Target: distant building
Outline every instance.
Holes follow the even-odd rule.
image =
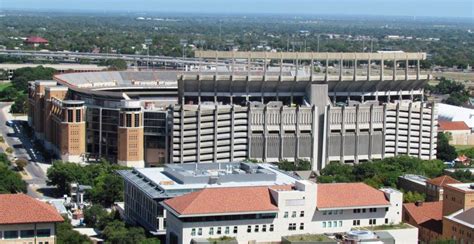
[[[36,47],[40,45],[48,45],[49,43],[49,41],[41,37],[37,36],[29,36],[31,37],[27,37],[27,39],[23,42],[28,45],[32,45]]]
[[[461,183],[461,182],[449,176],[444,175],[442,176],[428,180],[426,183],[426,195],[427,201],[442,201],[443,199],[443,187],[449,184]]]
[[[403,221],[412,225],[419,229],[419,240],[423,242],[429,243],[431,241],[438,240],[441,238],[443,225],[442,221],[443,217],[442,212],[443,206],[443,202],[418,202],[416,203],[410,203],[404,204],[403,211]]]
[[[438,129],[439,132],[449,133],[450,144],[455,145],[474,145],[474,135],[468,125],[463,121],[446,121],[440,120],[438,123],[439,128]]]
[[[52,206],[23,194],[0,194],[0,243],[10,244],[23,243],[35,243],[52,244],[56,243],[56,223],[63,222],[64,220]]]
[[[425,193],[426,191],[426,182],[430,179],[424,176],[411,174],[404,174],[406,175],[399,176],[398,179],[397,185],[403,190],[408,192],[408,191],[421,193]]]
[[[451,105],[440,103],[438,105],[438,113],[439,121],[462,121],[472,130],[470,131],[474,131],[474,109],[467,108]]]
[[[458,243],[474,243],[474,208],[471,208],[467,210],[460,210],[448,216],[444,216],[443,223],[444,237],[458,241]]]
[[[308,233],[315,234],[347,232],[354,228],[394,224],[400,223],[403,197],[401,192],[391,189],[384,189],[378,190],[362,183],[317,184],[309,181],[297,181],[294,186],[264,186],[221,188],[208,188],[164,201],[162,205],[168,210],[167,223],[167,244],[197,242],[211,238],[219,239],[225,236],[236,239],[237,243],[262,243],[279,242],[283,236],[298,235]],[[404,243],[417,243],[417,230],[405,233],[405,238],[415,237]]]

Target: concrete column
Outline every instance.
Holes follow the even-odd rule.
[[[343,60],[341,57],[339,64],[340,68],[339,66],[339,81],[342,81],[343,79]]]
[[[230,124],[231,122],[230,135],[230,161],[233,162],[234,160],[234,136],[235,118],[235,106],[236,105],[232,104],[231,109],[231,117]]]
[[[353,70],[354,68],[353,72],[354,72],[353,76],[353,80],[356,81],[357,81],[357,64],[358,62],[356,57],[354,60],[354,65]]]
[[[397,65],[397,61],[395,58],[393,61],[393,81],[396,81],[396,77],[397,75],[396,76]]]
[[[319,136],[323,136],[324,135],[319,135],[318,131],[319,121],[318,113],[317,109],[318,109],[316,105],[312,105],[312,126],[311,141],[312,139],[311,148],[311,160],[312,170],[314,171],[318,170],[318,148],[323,145],[319,145],[318,140]]]
[[[370,81],[371,67],[371,61],[369,57],[367,67],[367,81]]]
[[[420,78],[420,61],[419,59],[415,60],[417,61],[416,68],[416,80],[419,80]]]
[[[251,137],[252,133],[251,126],[251,118],[252,114],[251,112],[251,108],[249,105],[247,108],[247,159],[251,159]]]
[[[374,106],[372,103],[370,106],[369,130],[369,140],[368,155],[368,159],[370,160],[372,159],[373,145],[373,130],[374,116],[373,112],[374,110]]]
[[[268,123],[267,105],[265,105],[264,110],[264,120],[263,127],[264,139],[263,152],[263,156],[262,158],[263,162],[267,162],[268,154],[268,134],[267,121]]]
[[[435,108],[435,104],[433,104],[431,108],[431,115],[430,132],[430,147],[429,158],[430,160],[434,159],[432,155],[432,153],[434,150],[435,143],[434,140],[436,135],[434,134],[435,126],[436,126],[435,121],[436,123],[435,118],[436,113]]]
[[[279,152],[279,157],[281,161],[284,157],[283,151],[284,145],[284,135],[285,133],[283,125],[283,117],[284,107],[283,105],[280,109],[280,126],[279,131],[280,129],[279,137],[280,135]]]
[[[250,76],[251,60],[251,59],[249,55],[247,62],[247,76]]]
[[[213,156],[214,162],[218,162],[217,153],[217,145],[218,127],[218,117],[219,115],[218,110],[218,106],[216,105],[214,109],[214,129],[213,152]]]
[[[99,116],[100,114],[99,119],[99,157],[102,157],[102,108],[103,107],[99,108]],[[120,118],[120,115],[119,116]]]
[[[409,76],[409,62],[408,57],[405,62],[405,80],[408,80],[409,79],[408,74]]]
[[[418,156],[420,159],[422,155],[422,137],[423,139],[422,134],[423,119],[424,109],[424,105],[426,105],[422,102],[420,105],[420,112],[419,110],[420,116],[420,122],[419,139]]]
[[[398,155],[398,151],[399,133],[399,128],[400,120],[399,122],[400,110],[400,103],[397,103],[396,108],[396,114],[395,119],[396,117],[395,134],[395,150],[394,155],[396,156]]]
[[[314,59],[311,59],[310,70],[311,68],[310,73],[310,81],[313,81],[314,67]]]
[[[282,80],[283,70],[283,55],[281,54],[282,58],[281,56],[280,62],[280,66],[279,77],[280,82]]]
[[[180,163],[183,163],[184,157],[183,159],[184,149],[184,104],[182,104],[180,108]]]
[[[329,60],[330,59],[326,58],[326,64],[325,69],[326,67],[325,74],[325,81],[328,82],[329,76]]]
[[[299,70],[299,58],[297,54],[296,60],[296,64],[295,68],[296,67],[295,76],[295,80],[296,82],[297,78]]]
[[[380,80],[383,81],[384,79],[384,63],[383,54],[382,57],[380,65]]]
[[[201,154],[201,105],[199,105],[197,111],[197,121],[196,127],[197,125],[196,142],[196,158],[197,158],[196,162],[199,163],[201,162],[200,158]]]
[[[295,134],[296,138],[295,149],[295,163],[299,156],[299,147],[300,139],[299,141],[300,136],[299,119],[299,111],[300,107],[299,104],[296,108],[295,112],[296,120],[296,129]]]
[[[387,115],[387,104],[384,104],[383,107],[384,120],[383,121],[383,131],[382,136],[383,134],[382,147],[382,153],[381,157],[382,159],[385,158],[386,143],[386,137],[385,139],[387,127],[387,123],[386,119]]]
[[[410,102],[408,109],[408,121],[407,138],[407,155],[410,155],[411,137],[411,133],[412,115],[412,102]],[[422,124],[423,123],[420,123],[420,127]],[[422,131],[420,128],[420,132]]]
[[[344,105],[341,109],[341,133],[340,156],[340,162],[343,163],[344,161],[344,155],[345,131],[345,124],[346,110]]]
[[[359,163],[359,157],[358,159],[359,151],[359,147],[358,147],[360,140],[359,135],[360,137],[359,128],[359,111],[360,107],[358,103],[356,106],[356,120],[355,137],[355,150],[354,159],[355,163]]]

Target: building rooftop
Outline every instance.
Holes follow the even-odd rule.
[[[29,38],[28,36],[25,42],[28,43],[48,43],[48,40],[45,39],[41,37],[37,36],[30,36]]]
[[[200,163],[198,164],[171,164],[167,165],[163,168],[148,168],[129,170],[121,170],[117,172],[125,179],[138,187],[152,198],[169,198],[177,196],[200,189],[209,188],[235,187],[254,186],[293,185],[299,178],[286,172],[278,170],[277,166],[266,164],[238,163]]]
[[[421,175],[407,174],[401,176],[399,177],[413,182],[422,185],[426,185],[426,182],[430,179],[426,177]]]
[[[438,186],[444,186],[447,184],[461,183],[461,182],[449,176],[445,175],[442,176],[428,180],[427,183]]]
[[[440,132],[441,131],[445,131],[462,130],[470,130],[470,129],[467,124],[463,121],[439,121],[438,123]]]
[[[472,182],[470,183],[465,183],[447,184],[446,183],[445,188],[449,188],[455,190],[460,191],[464,193],[474,193],[474,183]]]
[[[318,209],[347,208],[362,207],[389,206],[390,204],[386,197],[384,192],[376,189],[363,183],[332,183],[328,184],[318,184],[317,205]]]
[[[438,233],[442,233],[443,205],[443,201],[438,201],[436,202],[426,202],[415,204],[417,203],[408,203],[403,205],[406,212],[410,218],[413,218],[414,222],[419,225]]]
[[[164,201],[164,204],[168,206],[172,209],[179,215],[193,215],[216,214],[233,214],[244,213],[267,212],[274,212],[278,211],[278,207],[274,204],[271,196],[269,187],[235,187],[231,188],[208,188]]]
[[[37,223],[41,223],[60,222],[64,221],[60,214],[56,211],[54,207],[48,204],[35,199],[24,194],[0,194],[0,224],[16,224]]]
[[[447,218],[462,224],[468,226],[472,228],[474,228],[474,208],[471,208],[465,211],[463,210],[460,210],[447,217]]]

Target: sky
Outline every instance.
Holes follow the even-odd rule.
[[[20,10],[38,10],[43,11],[48,10],[65,11],[133,12],[208,13],[237,14],[259,14],[257,13],[296,15],[300,14],[309,15],[354,15],[419,16],[442,17],[461,17],[474,18],[474,0],[0,0],[0,9],[7,10],[11,9]]]

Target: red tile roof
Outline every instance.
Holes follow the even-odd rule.
[[[35,223],[39,223],[60,222],[64,221],[60,214],[50,205],[35,199],[24,194],[0,194],[0,224],[12,224]]]
[[[181,215],[198,215],[207,214],[230,213],[255,212],[272,211],[277,211],[278,207],[272,202],[269,187],[264,186],[260,187],[246,187],[224,188],[208,188],[164,201],[165,204]]]
[[[447,184],[457,183],[461,183],[461,182],[449,176],[445,175],[442,176],[428,180],[427,183],[438,186],[444,186]]]
[[[329,184],[318,184],[317,207],[320,209],[328,208],[372,206],[389,205],[389,202],[386,198],[384,192],[376,189],[363,183],[333,183]]]
[[[35,36],[31,36],[27,38],[25,42],[30,43],[48,43],[48,40],[45,39],[41,37]]]
[[[442,131],[462,130],[470,130],[470,129],[465,122],[461,121],[438,121],[439,130]]]
[[[438,233],[442,233],[443,205],[443,201],[439,201],[435,202],[425,202],[418,206],[414,203],[408,203],[403,205],[404,211],[415,223],[430,230],[434,231]]]

